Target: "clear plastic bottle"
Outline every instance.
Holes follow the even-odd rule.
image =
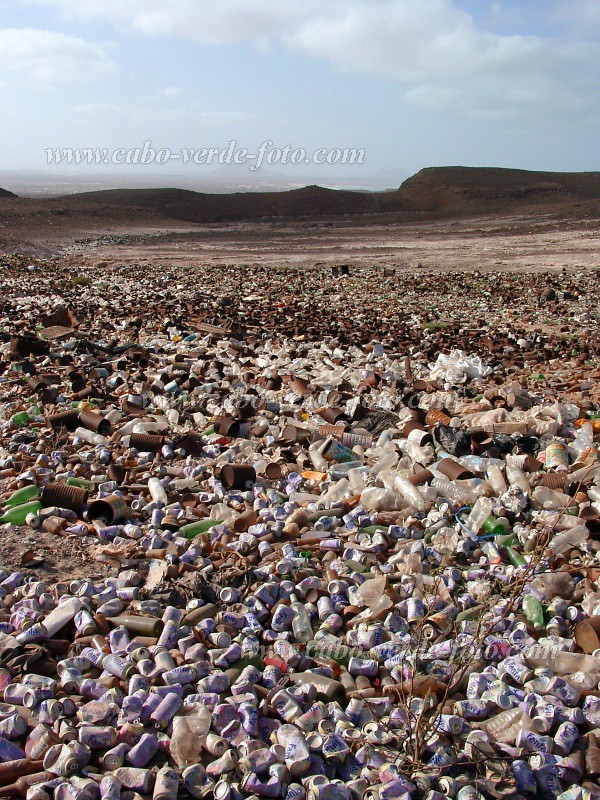
[[[418,488],[411,484],[407,478],[397,475],[395,479],[395,486],[409,504],[419,511],[423,511],[426,509],[427,505]]]
[[[488,720],[483,721],[479,723],[479,727],[491,735],[495,741],[508,744],[514,742],[522,729],[524,713],[520,707],[517,706],[504,711]]]
[[[488,481],[496,495],[496,496],[500,496],[506,492],[508,488],[500,467],[495,464],[491,464],[487,471]]]
[[[499,467],[502,463],[501,459],[487,458],[475,455],[466,455],[468,456],[463,456],[458,459],[459,463],[469,470],[482,474],[488,472],[489,472],[490,467],[494,466]]]
[[[491,514],[494,504],[490,498],[483,497],[479,497],[472,508],[470,513],[465,523],[466,527],[474,534],[478,534],[483,525]]]
[[[398,455],[395,451],[391,453],[378,451],[381,453],[381,457],[377,461],[371,468],[371,476],[376,477],[381,472],[392,468],[398,463]]]
[[[326,493],[319,499],[327,504],[338,502],[351,493],[351,486],[349,480],[343,477],[342,479],[332,484]]]
[[[567,600],[571,598],[576,585],[574,579],[569,573],[563,572],[546,572],[536,576],[532,582],[532,585],[535,590],[541,592],[548,601],[553,600],[557,596]]]
[[[586,673],[596,684],[600,679],[600,660],[594,656],[581,653],[573,653],[546,646],[534,645],[525,650],[523,654],[527,665],[535,669],[539,667],[548,668],[557,675],[568,676],[577,673]]]
[[[572,548],[577,546],[585,541],[589,538],[589,531],[585,525],[579,525],[575,527],[554,536],[550,541],[548,545],[551,550],[557,555],[563,553]]]
[[[571,497],[561,492],[556,491],[540,485],[534,489],[531,496],[534,503],[534,507],[539,507],[544,509],[559,510],[568,507],[572,501]]]
[[[600,503],[600,487],[596,486],[593,486],[587,489],[587,494],[590,499],[595,503]]]
[[[319,448],[325,444],[321,441],[313,443],[309,446],[308,453],[311,462],[316,470],[322,472],[327,472],[329,465],[328,463],[321,453]]]
[[[361,494],[360,503],[367,511],[391,511],[400,510],[407,507],[407,503],[400,494],[389,489],[378,487],[367,487]]]
[[[511,486],[517,486],[523,493],[527,494],[531,491],[531,487],[519,463],[519,457],[511,456],[507,456],[506,463],[506,476],[508,481]]]
[[[313,633],[311,623],[305,605],[299,601],[296,595],[292,594],[291,597],[290,607],[294,613],[294,617],[292,621],[292,627],[293,633],[297,641],[302,642],[307,642],[313,639]]]
[[[465,504],[469,504],[475,501],[475,496],[473,492],[457,485],[444,477],[436,477],[431,481],[431,486],[436,489],[440,496]]]
[[[362,466],[362,467],[350,469],[347,473],[347,477],[350,483],[352,491],[359,494],[365,487],[369,471],[367,467]]]
[[[578,455],[587,449],[593,447],[594,439],[594,432],[592,426],[588,421],[582,425],[573,441],[569,443],[569,447]]]

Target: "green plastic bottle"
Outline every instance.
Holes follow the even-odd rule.
[[[39,501],[32,501],[8,509],[0,519],[0,524],[11,523],[15,525],[21,525],[25,524],[26,518],[29,514],[38,514],[42,507]]]
[[[208,531],[213,527],[222,523],[222,520],[203,519],[196,522],[190,523],[181,527],[178,532],[181,535],[188,539],[192,539],[199,535]]]
[[[366,533],[370,535],[373,535],[377,533],[384,533],[388,530],[384,526],[378,525],[371,525],[359,529],[359,533]]]
[[[16,491],[8,498],[4,504],[6,508],[12,508],[26,503],[39,497],[40,491],[36,485],[27,485]]]
[[[231,669],[237,669],[242,670],[248,666],[252,666],[260,670],[264,670],[265,666],[263,659],[261,658],[259,654],[244,655],[240,660],[231,665]]]
[[[522,608],[526,618],[530,625],[537,631],[543,631],[545,627],[543,608],[540,602],[532,595],[526,595],[522,601]]]
[[[316,658],[320,657],[326,659],[332,660],[347,668],[351,657],[351,649],[345,645],[333,643],[326,640],[319,641],[311,640],[306,644],[305,654],[310,658]]]
[[[352,572],[365,573],[370,572],[370,568],[353,560],[349,560],[345,562],[347,566]]]
[[[503,523],[499,522],[497,518],[493,516],[489,516],[485,521],[482,526],[482,532],[487,535],[499,536],[500,535],[506,534],[507,530]]]
[[[94,485],[92,482],[86,479],[70,477],[66,479],[66,484],[71,486],[92,490]]]
[[[478,619],[481,615],[483,609],[483,605],[480,604],[464,610],[458,613],[455,620],[456,623]]]
[[[526,559],[519,553],[514,550],[511,546],[505,545],[504,547],[511,563],[516,567],[526,567],[527,563]]]
[[[27,425],[31,420],[30,416],[27,411],[22,411],[15,414],[11,417],[11,422],[16,425]]]

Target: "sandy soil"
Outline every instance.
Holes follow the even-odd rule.
[[[170,230],[140,229],[132,241],[126,234],[120,241],[95,241],[69,247],[64,255],[123,263],[146,260],[165,265],[204,264],[241,266],[245,264],[311,266],[327,263],[336,264],[387,266],[402,270],[423,267],[445,271],[473,269],[535,271],[600,266],[600,227],[595,220],[587,222],[538,218],[507,217],[498,219],[483,218],[446,222],[363,224],[339,222],[314,224],[302,223],[258,223],[202,227],[198,229]]]
[[[0,202],[0,253],[18,251],[40,256],[58,255],[69,263],[81,265],[103,261],[120,264],[147,261],[165,265],[206,264],[241,267],[245,264],[310,266],[328,264],[387,266],[402,270],[423,267],[447,271],[471,269],[537,271],[600,266],[600,217],[594,207],[564,210],[539,206],[522,213],[406,222],[393,217],[336,218],[320,221],[283,221],[195,225],[164,219],[136,209],[128,219],[109,208],[102,214],[73,215],[43,212],[21,200]]]

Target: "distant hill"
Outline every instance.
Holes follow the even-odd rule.
[[[249,192],[229,194],[212,194],[176,189],[121,189],[82,193],[59,198],[62,204],[74,209],[81,202],[111,206],[136,207],[154,211],[164,216],[190,222],[219,222],[270,217],[320,217],[330,215],[370,213],[373,208],[373,200],[379,193],[356,192],[335,190],[314,186],[280,192]]]
[[[536,207],[565,207],[600,199],[600,172],[580,173],[556,173],[494,168],[436,167],[422,170],[402,183],[398,189],[380,192],[336,190],[313,186],[288,191],[211,194],[179,189],[119,189],[80,193],[29,201],[49,214],[93,218],[140,216],[171,219],[194,223],[211,223],[280,218],[311,219],[330,217],[390,214],[419,219],[422,215],[446,216],[521,211]]]
[[[596,199],[600,198],[600,172],[574,173],[543,172],[497,168],[436,167],[423,169],[403,182],[398,192],[404,204],[418,211],[461,211],[473,208],[495,210],[499,207],[528,204],[555,203]]]
[[[3,189],[0,186],[0,198],[13,198],[17,197],[17,195],[7,190]]]

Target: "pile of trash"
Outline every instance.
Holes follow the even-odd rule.
[[[0,564],[0,797],[34,800],[125,800],[181,798],[321,800],[476,800],[480,798],[600,798],[600,419],[593,380],[577,384],[577,398],[533,391],[497,360],[458,349],[436,354],[392,351],[380,341],[361,347],[327,336],[311,342],[270,332],[237,334],[214,323],[165,325],[160,305],[147,306],[144,324],[114,323],[109,335],[91,335],[78,308],[51,306],[31,325],[41,299],[14,292],[5,298],[5,331],[0,349],[0,534],[5,562]],[[87,574],[52,574],[52,555],[74,541],[86,557]],[[53,542],[45,555],[34,547],[22,556],[29,542]],[[24,325],[9,322],[20,304]]]

